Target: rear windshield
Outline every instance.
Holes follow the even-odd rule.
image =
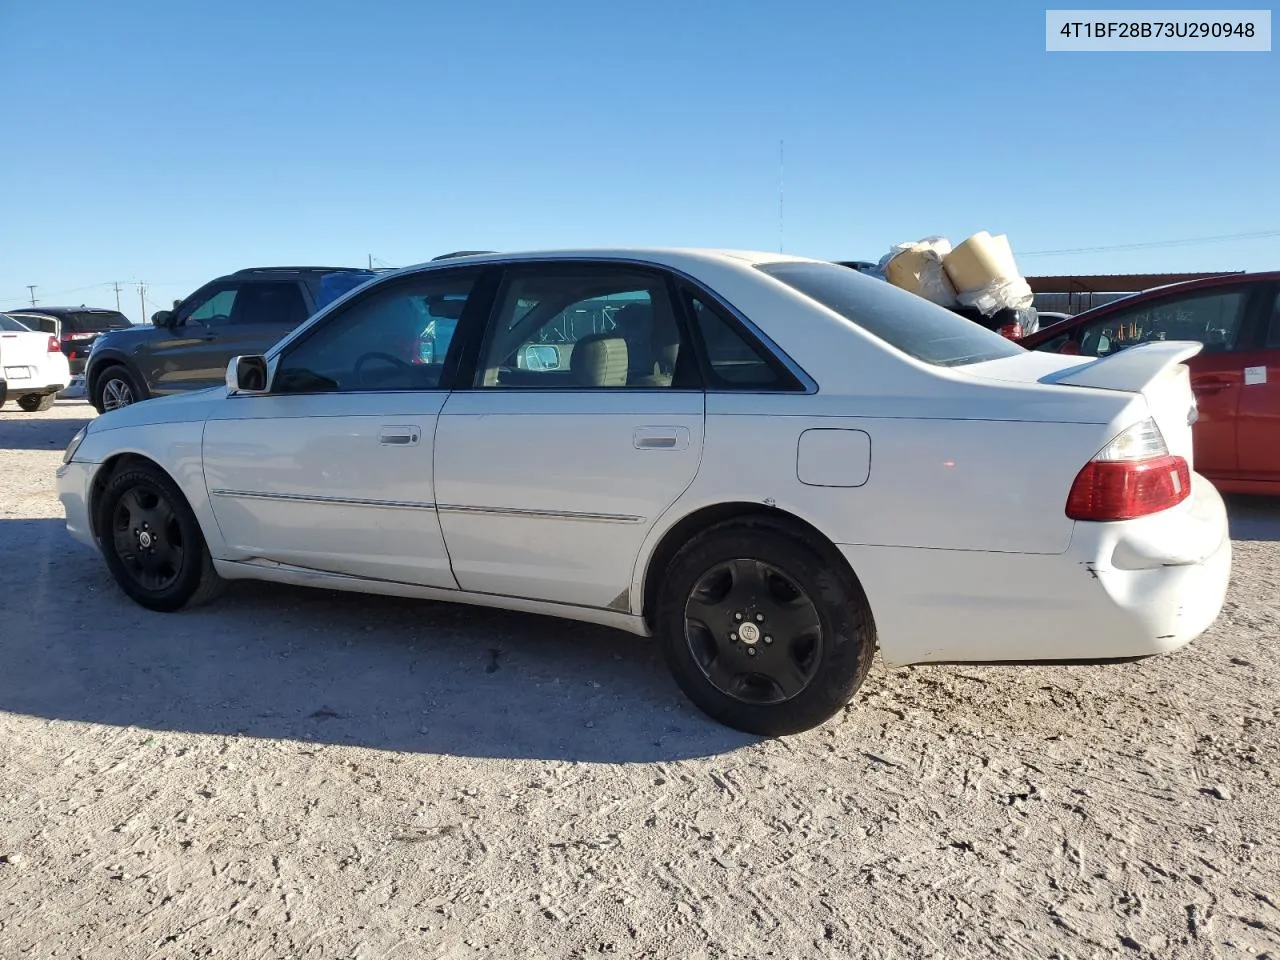
[[[757,269],[842,316],[869,333],[918,360],[938,366],[955,366],[992,360],[1023,353],[1024,349],[1001,335],[916,295],[842,265],[810,262],[781,262],[758,265]]]
[[[111,311],[78,311],[66,315],[63,320],[63,327],[74,332],[97,333],[118,329],[123,329],[131,327],[131,322],[123,314]]]
[[[11,332],[30,332],[30,329],[15,319],[4,314],[0,314],[0,330]]]

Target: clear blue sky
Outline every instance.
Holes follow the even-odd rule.
[[[1021,258],[1024,273],[1280,268],[1280,54],[1089,54],[1044,52],[1045,5],[721,0],[482,2],[269,0],[175,3],[170,0],[0,0],[0,308],[19,305],[33,282],[42,301],[115,305],[110,280],[151,282],[149,312],[220,273],[247,265],[412,263],[458,248],[514,249],[572,245],[708,245],[776,249],[779,243],[779,140],[785,140],[785,248],[814,256],[877,259],[892,243],[937,233],[959,240],[978,229],[1009,233],[1016,254],[1274,230],[1268,238],[1140,250]],[[126,285],[121,303],[135,320],[140,314],[136,286]]]

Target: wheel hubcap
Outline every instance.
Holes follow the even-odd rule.
[[[772,564],[752,559],[737,559],[712,567],[697,581],[687,600],[685,610],[685,636],[691,653],[709,682],[721,692],[744,702],[766,704],[783,702],[801,693],[813,680],[822,656],[823,633],[816,605],[792,579]]]
[[[112,544],[116,554],[131,579],[146,590],[160,591],[170,587],[177,579],[182,569],[184,556],[184,544],[181,527],[171,505],[161,491],[148,484],[139,484],[126,491],[118,501],[112,515]]]
[[[128,384],[118,379],[110,379],[103,387],[103,404],[104,410],[112,410],[129,405],[133,402],[132,392]]]

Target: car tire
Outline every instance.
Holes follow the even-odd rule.
[[[57,399],[56,394],[27,394],[17,397],[18,406],[24,411],[30,413],[47,411],[53,407]]]
[[[145,399],[145,395],[132,374],[121,364],[113,364],[102,371],[96,379],[92,401],[94,407],[101,414]]]
[[[729,521],[711,527],[688,542],[671,561],[658,597],[654,625],[667,663],[679,687],[700,710],[727,726],[756,735],[781,736],[814,728],[839,712],[857,691],[870,668],[877,640],[869,603],[857,579],[834,549],[817,543],[790,524],[764,517]]]
[[[209,602],[220,593],[225,583],[217,573],[197,519],[179,488],[162,470],[151,464],[126,465],[109,479],[96,505],[96,528],[101,552],[116,582],[131,599],[150,610],[168,612]]]

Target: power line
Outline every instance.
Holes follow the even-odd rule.
[[[1152,241],[1114,245],[1022,252],[1018,253],[1018,258],[1057,255],[1069,255],[1087,253],[1128,251],[1154,249],[1244,240],[1265,239],[1280,236],[1280,230],[1267,230],[1255,232],[1160,241]]]

